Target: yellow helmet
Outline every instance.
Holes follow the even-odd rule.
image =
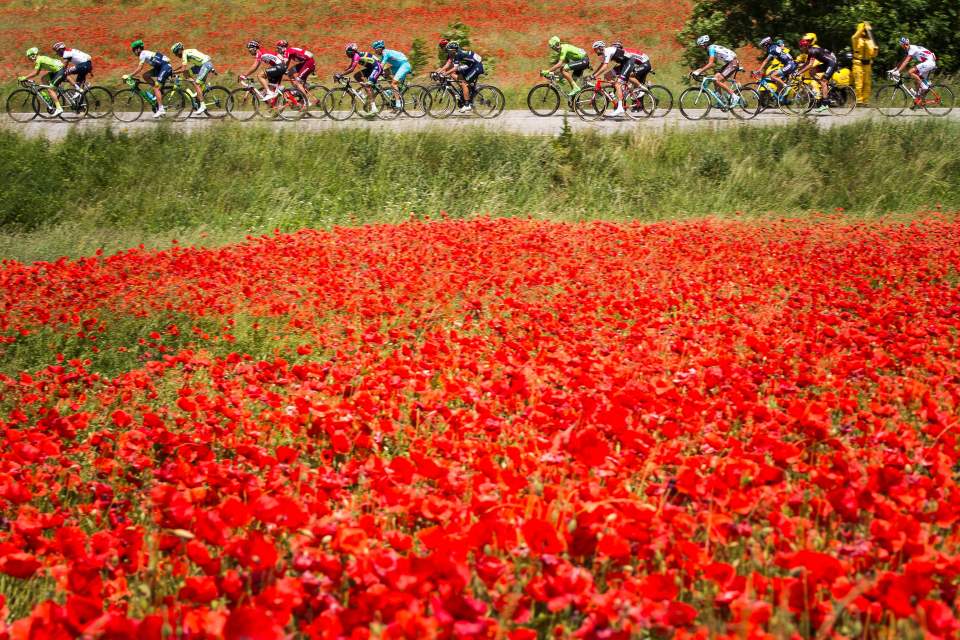
[[[810,44],[815,46],[817,43],[817,35],[811,32],[806,34],[800,39],[805,40],[809,40]]]

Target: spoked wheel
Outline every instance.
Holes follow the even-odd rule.
[[[391,88],[376,91],[374,99],[374,103],[378,108],[377,117],[383,120],[393,120],[399,117],[403,112],[403,104],[402,97],[396,92]]]
[[[838,116],[842,116],[849,115],[856,108],[856,93],[852,87],[847,86],[831,87],[828,94],[828,106],[831,114]]]
[[[54,116],[56,108],[52,100],[46,92],[46,90],[40,90],[40,93],[36,94],[37,115],[44,120],[59,120],[61,116]],[[61,106],[63,106],[63,102],[61,102]]]
[[[883,115],[889,117],[893,117],[901,115],[905,110],[912,106],[912,100],[905,90],[901,87],[897,85],[888,85],[879,88],[875,94],[874,103],[878,111]]]
[[[432,117],[440,119],[446,118],[450,116],[458,106],[458,97],[454,90],[448,87],[440,86],[435,86],[428,89],[428,114]]]
[[[146,107],[146,102],[139,92],[133,89],[127,89],[117,92],[112,99],[112,112],[114,117],[121,122],[133,122],[139,119],[143,113]]]
[[[232,91],[227,106],[227,111],[231,118],[240,121],[249,121],[258,115],[259,111],[259,99],[252,89],[238,88]]]
[[[355,99],[352,93],[342,86],[331,90],[324,96],[322,104],[324,113],[333,120],[341,121],[349,119],[354,113],[356,109]]]
[[[789,116],[801,116],[810,112],[814,107],[816,103],[816,97],[812,90],[805,84],[792,87],[790,91],[781,99],[779,104],[781,112]]]
[[[428,114],[430,96],[427,88],[420,85],[409,85],[403,91],[402,96],[404,113],[411,118],[422,118]]]
[[[638,120],[647,118],[653,115],[654,107],[654,98],[645,90],[641,90],[635,89],[626,93],[624,98],[626,115],[631,119]]]
[[[698,87],[689,87],[680,94],[678,102],[681,113],[684,117],[690,120],[699,120],[705,118],[712,108],[710,95],[703,91]]]
[[[946,85],[941,85],[937,84],[932,86],[923,98],[923,106],[927,113],[936,117],[942,117],[948,115],[953,109],[955,105],[955,95],[953,89]]]
[[[305,117],[314,118],[322,118],[326,117],[323,107],[323,101],[329,90],[329,89],[322,85],[317,84],[313,85],[306,85],[309,93],[307,97],[308,102]]]
[[[307,111],[307,104],[305,96],[297,89],[293,88],[285,88],[281,96],[277,98],[274,104],[276,116],[285,121],[297,121],[304,117]],[[260,107],[264,107],[263,102]]]
[[[498,117],[504,109],[505,105],[505,98],[502,92],[496,87],[489,85],[484,85],[476,88],[476,93],[473,98],[473,109],[476,114],[485,119],[490,119]]]
[[[6,102],[6,112],[9,117],[16,122],[23,123],[29,122],[38,117],[38,100],[32,91],[25,89],[17,89],[8,95]]]
[[[601,118],[608,106],[608,101],[605,95],[593,88],[585,88],[575,94],[572,101],[574,110],[581,119],[585,121],[595,121]]]
[[[652,97],[653,109],[651,116],[655,118],[660,118],[664,117],[672,111],[674,100],[672,92],[664,86],[660,85],[650,85],[648,88],[651,99]]]
[[[87,112],[87,106],[83,98],[83,91],[75,88],[71,87],[62,88],[58,91],[58,95],[63,111],[60,115],[61,120],[68,122],[76,122],[85,117]]]
[[[87,107],[86,116],[92,119],[98,119],[109,116],[112,112],[113,104],[113,95],[108,88],[97,86],[93,86],[88,88],[84,92],[83,99]]]
[[[554,87],[548,84],[539,84],[530,89],[527,96],[527,103],[528,107],[533,114],[540,117],[547,117],[553,115],[559,109],[561,101],[561,97],[558,90]]]
[[[737,105],[731,110],[735,117],[745,120],[749,120],[755,118],[760,111],[760,97],[757,91],[752,89],[741,88],[737,95],[738,101]]]
[[[182,121],[188,118],[192,110],[190,107],[191,101],[185,92],[179,89],[161,89],[162,93],[162,102],[165,113],[164,118],[175,121]]]
[[[769,90],[756,83],[750,83],[742,86],[742,90],[751,89],[756,90],[760,98],[760,110],[761,114],[764,110],[778,108],[779,104],[776,96]]]
[[[220,86],[209,86],[204,91],[204,103],[206,107],[205,113],[209,117],[215,119],[224,119],[228,114],[228,107],[231,96],[230,92],[227,88]]]

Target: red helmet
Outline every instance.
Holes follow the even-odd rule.
[[[275,45],[277,49],[284,49],[288,48],[288,42],[282,39],[277,41]]]
[[[438,43],[438,47],[442,49],[446,48],[447,44],[449,44],[449,40],[445,38],[441,38]]]

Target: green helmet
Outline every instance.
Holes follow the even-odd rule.
[[[557,36],[553,36],[549,38],[548,44],[550,48],[555,48],[559,47],[561,42],[559,37]]]
[[[184,47],[182,43],[180,42],[176,42],[171,46],[171,50],[174,54],[179,55],[181,51],[182,51]]]
[[[39,53],[39,49],[36,47],[32,47],[26,50],[26,55],[28,58],[32,58],[36,57]]]
[[[142,39],[138,39],[130,43],[130,46],[131,50],[142,49],[144,48],[144,43]]]

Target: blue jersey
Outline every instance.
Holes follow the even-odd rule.
[[[381,62],[383,66],[389,66],[392,71],[395,72],[399,71],[404,65],[409,64],[408,58],[402,53],[398,51],[387,49],[385,49],[381,57]]]
[[[773,44],[769,46],[767,51],[768,55],[777,60],[782,64],[786,66],[794,62],[794,60],[790,53],[787,52],[783,46],[777,44]]]

